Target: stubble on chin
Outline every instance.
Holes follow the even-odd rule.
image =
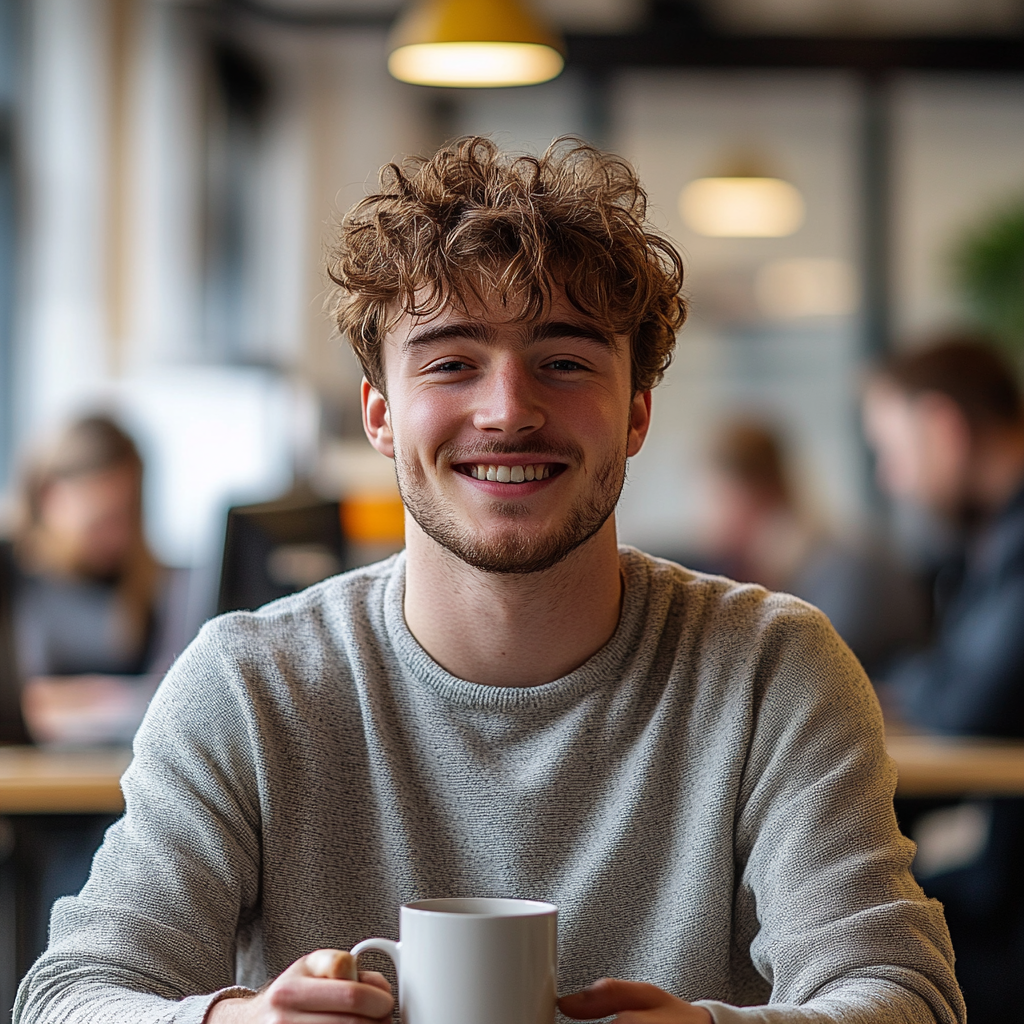
[[[625,479],[626,456],[624,447],[596,470],[590,492],[580,497],[569,510],[560,528],[545,536],[537,536],[515,522],[529,517],[531,508],[525,503],[494,501],[486,512],[511,524],[499,536],[491,538],[482,537],[466,526],[455,509],[440,496],[430,491],[430,484],[419,465],[405,458],[396,445],[395,464],[399,490],[406,508],[426,535],[465,563],[484,572],[495,574],[522,575],[542,572],[556,565],[597,533],[615,510]],[[439,459],[439,464],[450,465],[459,459]],[[490,452],[496,453],[503,450],[494,446]],[[475,455],[486,454],[476,450]]]

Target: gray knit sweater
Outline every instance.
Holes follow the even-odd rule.
[[[164,680],[135,743],[135,759],[124,780],[127,814],[108,834],[83,893],[57,902],[48,949],[23,982],[15,1014],[16,1024],[147,1024],[201,1021],[217,990],[261,983],[310,950],[396,934],[399,904],[420,897],[487,895],[540,898],[559,906],[560,992],[576,991],[602,975],[649,981],[689,1000],[704,1000],[718,1023],[963,1021],[948,936],[938,904],[926,900],[908,872],[913,847],[897,832],[891,800],[896,774],[884,751],[878,707],[862,671],[821,614],[793,598],[704,576],[623,548],[624,605],[612,640],[577,671],[544,686],[508,688],[472,684],[445,673],[412,638],[403,619],[404,557],[331,579],[254,613],[233,613],[210,622]]]

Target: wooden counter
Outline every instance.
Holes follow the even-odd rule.
[[[64,751],[21,747],[0,747],[0,813],[119,813],[124,807],[118,780],[132,758],[129,749]],[[947,738],[907,734],[889,735],[886,745],[897,764],[899,774],[898,795],[906,797],[932,797],[977,794],[1024,796],[1024,743],[970,738]]]
[[[131,751],[124,749],[67,750],[63,751],[29,747],[0,747],[0,813],[119,813],[124,807],[119,781],[131,758]]]
[[[909,734],[887,736],[887,748],[898,766],[899,778],[897,794],[904,797],[932,797],[980,794],[999,796],[1024,796],[1024,742],[962,737],[943,737]]]

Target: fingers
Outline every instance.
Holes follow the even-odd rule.
[[[357,971],[356,959],[347,951],[324,949],[308,954],[301,962],[303,971],[310,976],[315,977],[356,981],[376,987],[390,994],[392,986],[385,976],[375,971]]]
[[[391,985],[387,978],[378,972],[374,971],[359,971],[359,975],[358,980],[362,983],[372,985],[385,991],[390,994],[392,993]]]
[[[336,979],[317,978],[298,974],[288,977],[284,973],[264,994],[264,998],[271,1007],[281,1011],[317,1013],[368,1018],[382,1018],[391,1013],[394,1001],[389,992],[372,985]]]
[[[365,972],[357,979],[355,961],[349,952],[337,950],[318,950],[295,962],[263,992],[262,997],[272,1008],[285,1014],[310,1014],[332,1014],[340,1021],[343,1017],[379,1019],[390,1015],[394,1005],[387,980],[375,972]]]
[[[558,1002],[559,1009],[568,1017],[579,1020],[588,1020],[610,1016],[628,1011],[653,1009],[675,1000],[670,994],[654,985],[606,978],[599,980],[584,990],[561,998]]]
[[[322,949],[309,954],[298,962],[303,965],[303,972],[313,977],[333,979],[358,981],[355,960],[349,952],[335,949]]]
[[[291,1012],[279,1018],[281,1024],[370,1024],[366,1017],[341,1014],[331,1014],[327,1016],[321,1013],[301,1012]],[[385,1018],[381,1018],[382,1024],[390,1021],[390,1014]],[[277,1024],[278,1018],[274,1018],[274,1024]],[[251,1024],[247,1020],[244,1024]],[[258,1024],[263,1024],[262,1019]]]

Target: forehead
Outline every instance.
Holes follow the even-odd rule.
[[[922,408],[916,397],[908,394],[891,381],[881,379],[872,383],[865,395],[865,429],[870,442],[877,447],[881,454],[910,453],[920,443],[921,429],[925,424],[926,409]]]
[[[50,490],[73,491],[92,491],[120,489],[125,490],[135,489],[139,481],[139,471],[135,466],[125,463],[119,463],[111,466],[94,469],[72,474],[55,476],[49,481]]]
[[[907,393],[888,377],[878,376],[870,380],[864,394],[865,405],[871,410],[894,410],[909,411],[912,407],[912,399]]]
[[[552,338],[576,338],[601,342],[614,351],[628,348],[623,337],[617,335],[595,317],[576,308],[568,299],[560,287],[552,284],[550,298],[536,311],[503,303],[500,298],[470,295],[464,299],[454,298],[444,302],[436,309],[428,309],[423,312],[403,312],[394,322],[385,339],[391,349],[407,350],[410,345],[459,338],[491,342],[526,344]]]

